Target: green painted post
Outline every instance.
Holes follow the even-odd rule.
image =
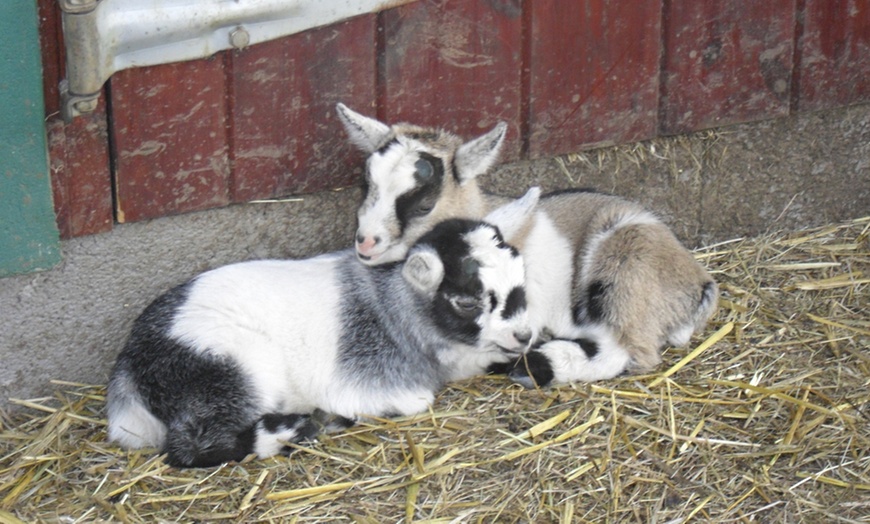
[[[37,6],[35,0],[1,0],[0,5],[0,119],[0,277],[20,273],[50,268],[60,261],[60,243],[53,209],[45,131],[42,83],[42,70],[39,43]]]

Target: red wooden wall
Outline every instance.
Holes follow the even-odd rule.
[[[114,222],[135,221],[258,199],[352,185],[358,180],[362,157],[348,144],[333,109],[338,101],[388,122],[402,121],[443,126],[468,137],[483,133],[500,120],[510,124],[509,139],[502,158],[508,161],[565,153],[604,144],[618,143],[870,101],[870,0],[455,0],[422,0],[238,51],[229,51],[201,60],[122,71],[109,80],[97,112],[64,124],[58,117],[58,82],[63,76],[62,37],[55,0],[38,0],[42,19],[47,125],[58,223],[64,238],[109,230]]]
[[[642,140],[656,136],[658,78],[661,30],[661,0],[647,0],[639,2],[595,0],[584,1],[538,0],[528,3],[529,35],[528,50],[529,86],[529,130],[528,141],[529,153],[534,157],[573,151],[585,146]]]

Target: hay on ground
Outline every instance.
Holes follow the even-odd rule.
[[[14,402],[23,408],[3,417],[0,438],[0,523],[116,521],[120,522],[191,521],[284,522],[658,522],[870,522],[870,244],[870,217],[817,229],[721,243],[696,253],[722,285],[721,309],[707,331],[686,348],[666,350],[664,366],[654,374],[540,390],[524,390],[500,377],[482,377],[449,386],[428,413],[415,417],[373,422],[325,437],[290,456],[196,470],[170,469],[152,450],[125,452],[105,442],[104,387],[59,382],[56,397]]]

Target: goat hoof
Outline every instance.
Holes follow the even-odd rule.
[[[528,389],[533,389],[537,387],[546,387],[554,380],[554,373],[549,358],[543,354],[537,351],[531,351],[525,355],[525,357],[520,359],[514,368],[508,375],[511,381],[519,384]]]

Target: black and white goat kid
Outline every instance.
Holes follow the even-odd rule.
[[[490,364],[512,361],[525,350],[531,337],[525,305],[523,259],[506,241],[528,225],[538,198],[537,188],[523,198],[494,211],[486,221],[455,219],[439,223],[410,249],[406,261],[375,268],[358,263],[353,249],[304,260],[245,261],[206,272],[158,297],[135,322],[129,340],[118,357],[108,387],[108,437],[127,448],[158,447],[168,454],[168,463],[185,467],[208,466],[243,458],[252,453],[265,457],[288,451],[287,442],[294,443],[313,437],[327,420],[347,425],[359,417],[407,415],[425,411],[444,382],[483,373]]]
[[[523,362],[510,373],[513,379],[527,386],[611,378],[627,370],[648,370],[661,362],[660,349],[667,345],[686,345],[692,334],[703,327],[716,308],[718,292],[716,283],[659,219],[635,203],[613,196],[590,191],[568,190],[542,196],[533,223],[515,242],[525,259],[528,309],[536,340]],[[366,165],[366,197],[358,212],[357,255],[365,264],[376,265],[402,259],[411,244],[439,221],[451,217],[480,218],[507,199],[482,192],[475,179],[495,164],[507,127],[500,123],[488,133],[467,142],[444,130],[401,124],[390,126],[338,104],[338,113],[353,143],[369,154]]]

